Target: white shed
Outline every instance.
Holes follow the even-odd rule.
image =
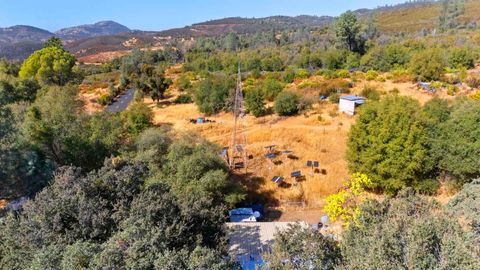
[[[361,105],[364,104],[366,99],[364,97],[356,96],[341,96],[339,100],[339,111],[345,113],[349,115],[354,115],[356,111],[356,108]]]

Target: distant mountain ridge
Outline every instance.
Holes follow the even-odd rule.
[[[97,23],[65,28],[54,33],[41,29],[29,26],[16,26],[5,28],[0,28],[0,57],[22,60],[35,50],[41,47],[44,41],[51,36],[59,36],[64,42],[65,48],[80,58],[101,53],[126,53],[134,48],[160,48],[172,38],[179,38],[186,42],[199,37],[210,37],[223,36],[230,33],[247,34],[254,34],[259,32],[276,31],[314,27],[328,27],[335,18],[330,16],[318,16],[303,15],[294,17],[286,16],[273,16],[262,18],[252,18],[232,17],[207,21],[193,24],[182,28],[175,28],[162,31],[151,31],[131,30],[127,27],[113,21],[102,21]],[[434,29],[437,25],[442,3],[434,0],[417,0],[391,6],[383,6],[373,9],[359,9],[353,12],[363,19],[368,16],[372,15],[377,23],[379,32],[388,34],[407,33],[412,33],[429,29]],[[476,0],[466,0],[466,10],[472,10],[459,18],[462,23],[480,24],[480,1]]]
[[[44,41],[50,37],[54,35],[54,34],[46,30],[31,26],[23,25],[17,25],[10,27],[4,28],[0,28],[0,44],[13,43],[24,41]]]
[[[34,51],[42,48],[44,42],[49,38],[53,36],[57,36],[67,43],[82,39],[86,39],[104,36],[108,36],[117,35],[121,33],[130,33],[130,28],[113,21],[101,21],[93,24],[88,24],[72,27],[62,29],[53,33],[49,31],[32,26],[18,25],[4,28],[0,28],[0,58],[4,57],[9,59],[22,60],[29,56]]]
[[[113,21],[102,21],[92,24],[88,24],[66,28],[64,28],[55,32],[56,36],[64,40],[75,40],[94,37],[100,36],[113,35],[117,35],[115,34],[130,32],[129,28],[123,25]]]
[[[158,32],[157,35],[178,37],[218,36],[232,33],[245,34],[275,30],[281,30],[308,27],[324,27],[332,23],[333,17],[327,16],[315,16],[303,15],[294,17],[286,16],[273,16],[262,18],[254,18],[232,17],[207,21],[195,24],[182,28],[176,28]]]
[[[45,41],[54,34],[46,30],[30,26],[22,25],[11,26],[13,27],[0,28],[0,58],[4,57],[10,59],[23,59],[27,57],[34,51],[40,49]]]

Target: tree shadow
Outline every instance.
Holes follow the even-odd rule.
[[[273,161],[273,164],[278,166],[283,164],[284,163],[280,160],[275,160],[277,161]]]
[[[278,209],[267,209],[265,212],[265,216],[264,221],[269,222],[276,221],[280,219],[283,214],[284,213],[280,210]]]
[[[287,157],[288,159],[295,160],[299,160],[299,157],[295,155],[291,154],[290,153]]]
[[[296,176],[295,181],[298,183],[306,181],[306,176],[304,175],[298,177],[297,178]]]
[[[230,247],[230,253],[238,255],[251,254],[249,255],[257,254],[259,255],[269,251],[272,244],[272,240],[262,240],[260,225],[253,223],[247,223],[245,224],[231,224],[228,228],[227,234]]]
[[[250,173],[246,174],[232,174],[231,176],[232,180],[241,184],[245,188],[246,192],[246,197],[245,204],[254,204],[258,203],[263,204],[267,204],[272,206],[276,206],[280,203],[274,197],[273,191],[261,190],[259,189],[264,186],[267,180],[262,177],[255,177]]]

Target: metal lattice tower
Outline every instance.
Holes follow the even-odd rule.
[[[232,142],[230,147],[231,151],[229,165],[231,170],[244,168],[247,172],[247,147],[245,128],[245,112],[243,95],[242,86],[240,65],[239,63],[238,69],[238,73],[236,90],[235,94],[233,111],[234,115],[234,126],[232,134]]]

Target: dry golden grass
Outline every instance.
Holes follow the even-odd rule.
[[[434,3],[413,8],[411,7],[398,8],[393,10],[389,10],[380,12],[375,16],[378,23],[380,32],[416,32],[425,29],[432,29],[438,25],[438,19],[441,9],[441,5],[437,3]]]
[[[412,97],[417,100],[422,104],[424,104],[428,101],[435,97],[439,97],[448,100],[452,100],[456,97],[450,96],[446,93],[446,89],[442,89],[438,90],[435,94],[429,93],[419,88],[416,83],[412,82],[400,82],[396,83],[391,80],[386,80],[385,82],[371,81],[361,80],[356,82],[352,90],[352,94],[360,95],[360,94],[365,86],[371,86],[375,88],[381,92],[385,94],[391,93],[393,89],[397,89],[399,95]],[[458,94],[463,94],[462,92]]]
[[[246,176],[241,172],[233,178],[241,182],[249,191],[249,195],[256,200],[261,200],[280,207],[292,207],[290,202],[304,201],[310,209],[318,209],[323,206],[325,197],[341,189],[345,180],[349,177],[346,159],[346,144],[349,129],[356,119],[339,113],[337,105],[325,102],[320,104],[314,104],[313,108],[308,113],[292,117],[282,117],[271,115],[259,118],[247,116],[245,120],[245,132],[247,140],[247,151],[252,157],[248,162],[248,172]],[[233,128],[233,115],[228,113],[223,113],[207,118],[215,122],[206,124],[192,124],[188,120],[202,116],[194,104],[172,104],[179,91],[173,85],[167,94],[169,98],[156,105],[149,97],[144,100],[154,111],[154,123],[159,124],[167,124],[172,126],[175,130],[195,132],[208,140],[223,146],[231,145],[231,136]],[[424,103],[431,99],[434,95],[421,91],[413,82],[395,83],[389,80],[382,82],[371,81],[367,82],[363,79],[356,82],[351,94],[360,94],[365,85],[371,85],[386,94],[394,88],[398,89],[400,95],[410,96]],[[289,150],[299,159],[289,159],[282,153],[272,162],[265,157],[267,145],[276,145],[276,151]],[[299,81],[287,86],[292,90],[315,96],[318,89],[298,89]],[[306,160],[319,160],[321,173],[313,173],[311,169],[306,167]],[[305,177],[304,181],[298,182],[290,178],[290,172],[300,170]],[[285,185],[280,187],[271,181],[273,176],[285,176]],[[446,98],[453,98],[440,91],[436,95]],[[167,73],[177,77],[178,71],[168,71]],[[325,81],[320,77],[313,77],[317,81]]]
[[[480,21],[480,1],[476,0],[467,0],[465,4],[465,13],[459,17],[459,22],[463,23],[478,22]]]
[[[281,117],[274,115],[257,118],[248,115],[245,119],[245,131],[247,142],[247,153],[253,157],[248,162],[247,175],[243,170],[235,173],[232,178],[247,187],[249,198],[255,201],[262,201],[276,207],[281,216],[277,216],[277,220],[307,220],[315,223],[321,214],[321,209],[327,196],[340,190],[344,182],[349,176],[346,159],[346,143],[350,126],[355,122],[355,118],[338,113],[338,105],[327,102],[314,104],[310,112],[292,117]],[[214,122],[205,124],[193,124],[188,120],[203,116],[193,104],[174,104],[175,99],[181,92],[173,84],[166,93],[167,98],[158,104],[145,97],[144,102],[154,110],[154,123],[158,125],[169,125],[176,131],[194,132],[210,141],[223,146],[230,146],[233,127],[233,115],[229,113],[221,113],[207,118]],[[400,95],[410,96],[424,103],[435,96],[422,91],[412,82],[395,83],[390,80],[382,82],[359,80],[355,83],[352,94],[360,94],[365,85],[371,85],[387,95],[394,87],[398,89]],[[267,145],[276,145],[275,151],[290,150],[297,159],[292,159],[281,153],[273,162],[265,157]],[[298,89],[299,81],[288,85],[289,89],[300,92],[304,95],[317,96],[318,89]],[[94,91],[82,91],[82,98],[92,101],[95,96],[103,93],[107,89],[98,89]],[[311,169],[306,167],[307,160],[318,160],[320,164],[320,172],[314,173]],[[167,71],[167,76],[176,79],[181,71],[181,66],[175,66]],[[300,170],[305,177],[303,181],[298,182],[290,177],[290,172]],[[273,176],[285,176],[285,185],[279,187],[271,181]],[[453,99],[440,90],[436,95],[449,99]],[[317,76],[310,79],[322,82],[323,78]],[[291,202],[306,202],[301,206]],[[93,110],[99,110],[92,106]]]
[[[327,104],[324,109],[316,107],[308,116],[302,115],[285,118],[272,115],[256,119],[248,115],[245,122],[245,132],[247,140],[247,151],[253,158],[248,161],[248,177],[241,176],[235,177],[250,189],[251,196],[263,196],[265,200],[273,204],[291,201],[304,201],[311,207],[319,207],[326,196],[339,190],[348,174],[345,157],[347,132],[354,119],[346,116],[340,116],[333,119],[328,115],[328,109],[336,110],[336,105]],[[159,124],[169,124],[176,130],[196,132],[207,139],[220,145],[226,146],[230,144],[233,127],[233,116],[227,113],[223,113],[207,118],[215,122],[207,124],[192,124],[187,120],[201,116],[194,104],[182,104],[174,105],[170,103],[176,95],[170,95],[170,99],[158,105],[148,98],[144,100],[154,111],[154,123]],[[278,165],[274,164],[264,156],[268,145],[276,145],[276,151],[291,150],[298,160],[290,159],[283,154],[274,160]],[[314,173],[306,165],[306,160],[318,160],[326,174]],[[289,177],[291,172],[299,169],[306,176],[304,181],[298,183]],[[276,175],[286,177],[286,187],[279,187],[269,180]],[[318,121],[319,112],[322,113],[322,122]]]
[[[414,7],[408,7],[398,8],[391,10],[382,11],[375,15],[378,23],[379,29],[382,32],[392,33],[405,32],[417,32],[423,29],[431,29],[438,28],[439,18],[442,8],[442,4],[438,2]],[[463,24],[473,22],[479,22],[480,18],[480,1],[476,0],[467,0],[465,6],[465,13],[459,16],[458,22]]]
[[[105,63],[119,57],[125,56],[131,52],[130,50],[121,50],[119,51],[114,51],[102,52],[95,54],[84,56],[78,58],[78,62],[82,62],[86,64],[98,64]]]

